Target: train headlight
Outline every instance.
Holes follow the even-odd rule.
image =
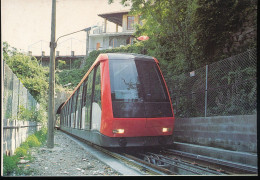
[[[123,134],[124,133],[124,129],[116,129],[112,131],[114,132],[112,133],[119,134]]]
[[[171,128],[162,128],[162,132],[170,132],[171,130]]]

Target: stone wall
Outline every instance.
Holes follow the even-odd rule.
[[[70,92],[60,91],[56,91],[55,94],[55,113],[56,113],[60,105],[66,101],[68,97],[72,94]]]
[[[7,155],[13,155],[15,151],[15,149],[19,147],[21,143],[25,141],[28,136],[40,130],[41,126],[40,124],[36,122],[26,121],[20,121],[14,120],[12,121],[8,119],[4,119],[3,122],[3,153]]]
[[[184,118],[175,118],[175,125],[173,135],[174,141],[179,142],[188,143],[207,146],[212,147],[221,148],[229,150],[257,153],[257,120],[256,115],[241,115],[237,116],[220,116],[212,117]]]

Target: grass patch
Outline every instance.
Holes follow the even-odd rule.
[[[47,136],[47,128],[42,128],[42,129],[34,134],[29,136],[26,140],[26,141],[21,144],[15,151],[14,155],[12,156],[8,156],[4,155],[3,158],[3,175],[6,176],[14,174],[17,175],[28,175],[32,172],[30,170],[26,169],[24,169],[24,166],[18,166],[19,160],[20,162],[21,157],[25,160],[27,160],[32,161],[32,157],[31,155],[30,148],[34,147],[38,147],[42,145],[46,142]]]

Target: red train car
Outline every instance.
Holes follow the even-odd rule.
[[[61,129],[100,146],[109,147],[150,146],[172,144],[172,135],[174,123],[174,115],[170,96],[164,79],[160,70],[158,60],[152,57],[138,54],[116,53],[108,53],[106,54],[100,54],[96,60],[75,89],[73,93],[60,108],[60,114],[61,120],[60,127]]]

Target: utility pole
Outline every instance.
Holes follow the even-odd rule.
[[[56,25],[56,0],[52,0],[52,9],[51,28],[51,33],[50,52],[50,61],[49,68],[50,66],[49,81],[49,90],[48,109],[48,132],[47,147],[49,148],[53,148],[54,146],[54,130],[55,114],[54,110],[55,104],[54,96],[55,92],[55,49],[57,45],[56,41],[55,43]]]
[[[91,28],[91,27],[87,28],[83,30],[86,32],[86,54],[85,58],[82,59],[80,68],[84,67],[86,63],[87,58],[88,58],[89,44],[89,36]]]
[[[86,31],[86,36],[87,34],[86,39],[86,60],[88,56],[89,46],[89,39],[90,29]]]
[[[91,27],[89,27],[83,30],[86,32],[86,56],[84,60],[83,58],[83,62],[81,64],[82,67],[84,67],[86,63],[87,58],[88,58],[89,44],[89,37],[90,31],[93,27],[97,27],[95,26]]]

